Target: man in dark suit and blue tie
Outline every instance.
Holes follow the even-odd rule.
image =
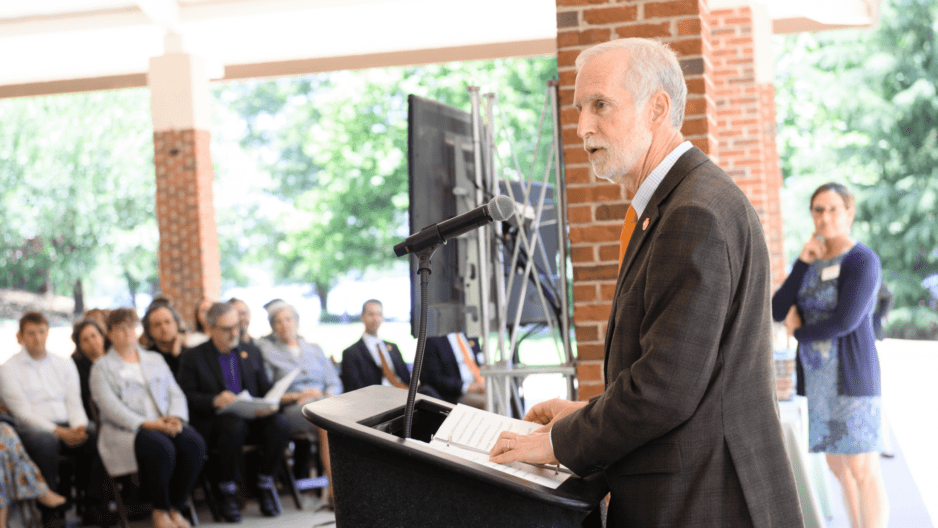
[[[581,476],[602,471],[612,493],[606,526],[743,527],[801,527],[803,523],[792,470],[786,454],[776,402],[771,338],[769,257],[760,221],[750,202],[729,176],[680,135],[687,90],[677,58],[667,46],[647,39],[621,39],[589,48],[578,56],[574,103],[579,112],[578,129],[596,176],[621,184],[633,199],[623,229],[620,268],[605,339],[605,392],[583,403],[554,399],[535,406],[525,418],[545,425],[530,436],[503,431],[491,454],[493,461],[560,462]]]

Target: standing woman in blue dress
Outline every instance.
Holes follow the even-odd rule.
[[[776,321],[786,320],[786,325],[798,341],[797,371],[798,377],[798,394],[808,398],[810,452],[825,452],[828,465],[841,484],[853,528],[885,528],[888,520],[888,505],[878,455],[883,448],[880,371],[872,322],[872,316],[881,279],[880,260],[873,250],[851,238],[850,233],[855,213],[854,196],[840,183],[826,183],[814,192],[809,206],[816,230],[805,244],[788,277],[772,299],[773,317]],[[786,318],[793,305],[797,310]]]

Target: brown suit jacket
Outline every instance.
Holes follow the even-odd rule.
[[[608,526],[674,527],[724,526],[795,527],[803,525],[792,469],[786,455],[777,407],[770,333],[770,269],[764,235],[755,210],[736,184],[699,149],[694,148],[682,155],[658,187],[639,220],[620,269],[605,341],[605,391],[581,410],[557,422],[551,432],[556,458],[580,476],[603,470],[612,493]]]

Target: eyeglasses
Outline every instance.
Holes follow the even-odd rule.
[[[234,325],[232,326],[226,326],[228,327],[220,326],[216,326],[215,329],[226,333],[235,333],[239,332],[240,328],[239,325]]]
[[[840,206],[833,206],[826,208],[820,206],[816,206],[811,208],[811,214],[814,216],[823,216],[825,212],[836,214],[841,211],[847,208]]]

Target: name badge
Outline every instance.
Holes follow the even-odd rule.
[[[839,277],[840,269],[840,265],[836,264],[823,269],[821,275],[821,281],[827,281]]]

